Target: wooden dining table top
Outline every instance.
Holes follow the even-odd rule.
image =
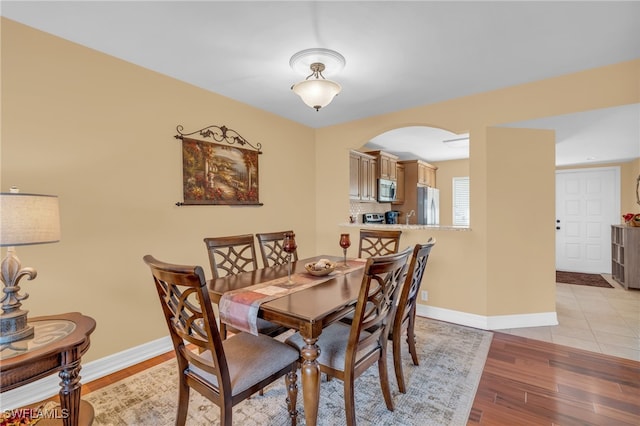
[[[292,261],[291,274],[306,274],[305,264],[324,258],[337,263],[336,271],[330,274],[328,280],[296,292],[290,293],[273,300],[260,304],[259,317],[279,324],[299,330],[301,334],[310,337],[316,337],[320,335],[322,328],[339,319],[353,310],[358,297],[364,271],[364,262],[360,261],[363,267],[346,274],[339,273],[340,264],[345,260],[341,257],[321,255]],[[288,265],[284,264],[209,280],[208,287],[212,302],[217,303],[225,292],[244,288],[287,276],[288,272]],[[347,262],[356,262],[353,258]]]

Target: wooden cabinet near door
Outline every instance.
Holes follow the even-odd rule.
[[[375,202],[377,197],[376,179],[377,167],[377,161],[375,157],[356,151],[350,151],[350,199],[365,202]]]
[[[612,277],[627,289],[631,288],[640,289],[640,227],[631,227],[624,225],[612,225],[611,230],[611,244],[612,250],[611,254],[612,260]]]

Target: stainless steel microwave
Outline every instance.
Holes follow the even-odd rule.
[[[378,179],[378,183],[377,200],[379,202],[391,202],[395,201],[396,197],[396,182],[391,180],[385,179]]]

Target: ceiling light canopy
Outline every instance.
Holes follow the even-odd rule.
[[[327,106],[342,89],[339,83],[326,79],[322,72],[334,74],[340,71],[345,66],[345,60],[343,56],[332,50],[319,48],[302,50],[293,55],[290,60],[290,67],[296,71],[301,72],[307,67],[305,74],[310,70],[311,74],[308,75],[305,80],[295,84],[291,87],[294,93],[301,97],[304,103],[317,111],[321,108]]]

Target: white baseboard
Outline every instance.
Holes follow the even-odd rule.
[[[128,367],[173,350],[173,344],[168,336],[147,343],[82,365],[80,373],[82,383],[87,383]],[[24,407],[57,395],[60,389],[60,378],[55,374],[1,394],[0,399],[0,411]]]
[[[513,328],[535,327],[542,326],[558,325],[557,315],[556,312],[546,312],[527,314],[484,316],[446,309],[426,305],[418,304],[416,307],[416,314],[422,316],[453,323],[466,326],[487,330],[495,330]]]

